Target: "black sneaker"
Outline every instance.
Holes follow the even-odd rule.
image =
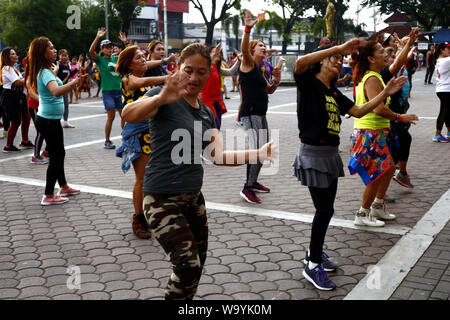
[[[329,260],[329,256],[323,252],[321,257],[322,259],[322,265],[325,271],[330,272],[336,271],[337,267],[338,268],[336,264]],[[308,265],[308,263],[310,260],[310,258],[307,251],[305,259],[303,261],[305,265]]]
[[[16,152],[20,152],[23,151],[19,149],[13,145],[14,146],[9,147],[5,146],[3,149],[3,152],[6,153]]]
[[[19,148],[20,147],[24,149],[30,149],[34,148],[34,144],[29,141],[27,142],[23,142],[23,141],[19,144]]]
[[[308,264],[306,264],[305,268],[302,273],[305,278],[314,285],[317,289],[327,291],[334,290],[337,286],[329,279],[327,274],[321,264],[317,265],[314,269],[310,270]]]

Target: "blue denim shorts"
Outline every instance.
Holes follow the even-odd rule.
[[[122,109],[123,108],[122,99],[122,95],[121,91],[108,91],[102,93],[102,96],[105,109],[108,110]]]

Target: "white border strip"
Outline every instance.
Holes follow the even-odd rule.
[[[257,207],[243,207],[234,205],[211,202],[206,201],[206,206],[209,210],[213,210],[236,213],[243,213],[252,215],[269,217],[279,219],[295,221],[306,223],[312,223],[314,216],[310,214],[305,214],[282,211],[264,209]],[[403,235],[412,229],[407,227],[396,225],[392,225],[381,228],[358,227],[353,224],[353,221],[342,219],[333,218],[330,223],[330,226],[361,230],[399,235]],[[71,186],[84,192],[102,195],[132,199],[132,193],[119,190],[110,189],[71,184]],[[0,175],[0,181],[45,187],[45,181],[33,179],[16,177],[3,175]]]
[[[435,236],[445,227],[450,218],[448,211],[450,207],[450,188],[431,208],[416,225],[413,229],[400,239],[386,254],[376,265],[379,276],[379,289],[368,289],[372,286],[374,279],[374,275],[370,273],[363,278],[343,300],[385,300],[389,299],[404,279],[429,247],[433,241]]]
[[[100,139],[98,140],[90,141],[76,144],[68,146],[65,146],[65,150],[69,150],[83,147],[91,145],[100,143],[104,143],[105,139]],[[31,151],[27,153],[20,156],[7,158],[5,159],[0,160],[0,163],[8,162],[8,161],[24,159],[33,156],[33,152],[31,148],[27,150],[31,150]],[[110,140],[117,140],[122,138],[122,136],[118,136],[114,137],[111,137]]]

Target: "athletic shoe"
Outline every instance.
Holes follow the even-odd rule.
[[[41,154],[41,156],[45,158],[49,158],[49,154],[48,151],[44,150]]]
[[[388,195],[389,194],[385,194],[384,198],[384,202],[387,203],[394,203],[396,200],[397,199],[393,197]]]
[[[76,127],[71,124],[67,122],[64,122],[62,126],[64,128],[74,128]]]
[[[253,190],[257,192],[265,193],[269,193],[270,191],[270,189],[262,185],[257,182],[256,181],[253,185]]]
[[[74,189],[69,187],[68,189],[64,189],[60,188],[59,192],[57,194],[62,197],[74,196],[80,194],[80,190]]]
[[[336,271],[337,267],[337,265],[329,260],[329,256],[326,253],[322,252],[322,257],[321,255],[322,261],[322,265],[325,271],[327,272],[331,272]],[[305,259],[303,261],[305,265],[308,265],[309,260],[310,262],[310,258],[308,252],[309,251],[307,251]]]
[[[302,273],[305,278],[314,285],[317,289],[321,290],[328,291],[332,290],[336,288],[336,285],[330,280],[329,280],[328,276],[323,267],[321,264],[317,265],[314,269],[310,270],[309,268],[309,264],[306,264],[306,265]]]
[[[29,141],[28,142],[24,142],[22,141],[19,145],[19,147],[26,149],[29,149],[34,148],[34,144]]]
[[[70,200],[67,198],[65,198],[58,195],[54,195],[53,197],[49,198],[44,195],[42,198],[41,203],[42,206],[59,205],[67,202]]]
[[[355,217],[354,224],[357,226],[379,227],[383,227],[385,224],[385,222],[378,220],[370,214],[363,212],[358,211]]]
[[[385,220],[393,220],[397,217],[393,214],[390,214],[387,209],[386,205],[383,203],[373,203],[371,207],[370,214],[370,216],[377,218],[379,218]]]
[[[105,141],[104,145],[104,149],[114,149],[117,147],[110,141]]]
[[[48,164],[48,160],[40,156],[34,157],[36,156],[32,156],[31,161],[29,161],[33,164]]]
[[[6,153],[16,152],[20,152],[23,151],[19,149],[13,145],[10,147],[5,146],[3,149],[3,152]]]
[[[410,181],[410,177],[407,173],[406,175],[401,172],[399,172],[392,178],[401,185],[408,188],[414,188]]]
[[[261,203],[261,199],[260,199],[257,197],[251,187],[245,187],[244,188],[240,193],[240,194],[247,202],[252,203]]]
[[[448,143],[449,141],[450,140],[441,135],[437,136],[435,135],[432,140],[434,142],[439,142]]]
[[[134,214],[132,220],[132,229],[134,234],[138,237],[142,239],[147,239],[151,238],[151,234],[149,230],[149,226],[145,218],[144,214],[140,213],[142,214]]]

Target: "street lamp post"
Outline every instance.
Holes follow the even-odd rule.
[[[165,51],[167,55],[168,53],[168,30],[167,13],[167,0],[164,0],[164,41]]]
[[[109,17],[108,12],[108,0],[105,0],[105,21],[106,35],[106,39],[109,39],[109,30],[108,15]]]

